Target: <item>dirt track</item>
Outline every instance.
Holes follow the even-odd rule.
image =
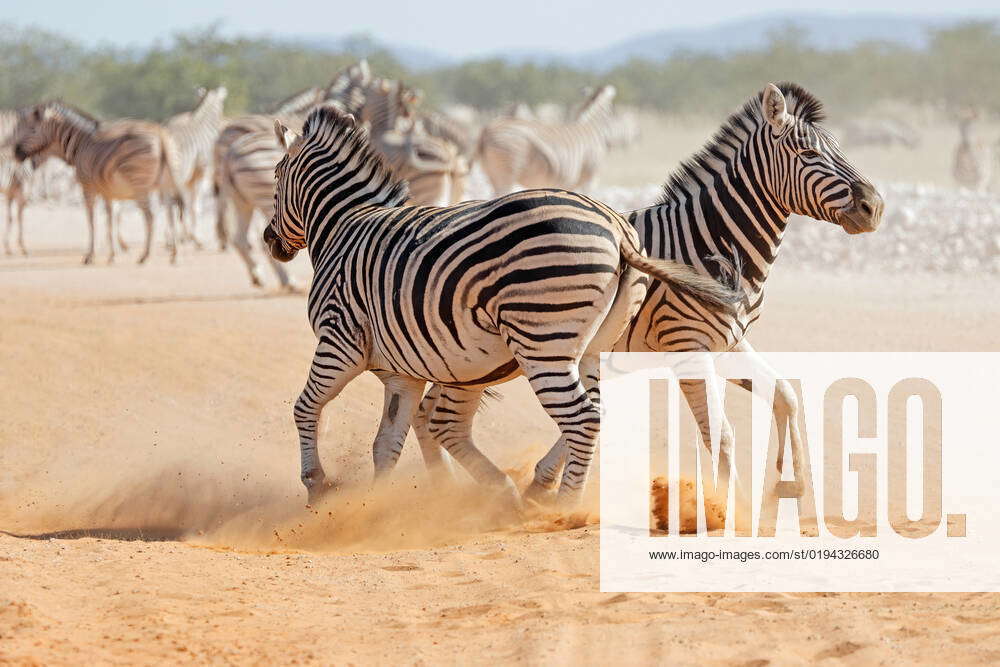
[[[236,256],[207,253],[184,257],[179,268],[168,267],[161,249],[148,267],[136,268],[131,255],[112,268],[79,266],[81,225],[78,211],[34,215],[35,256],[0,260],[0,529],[33,538],[0,535],[0,661],[52,663],[175,660],[262,662],[494,662],[501,659],[586,661],[657,659],[685,663],[797,663],[829,658],[852,662],[896,660],[932,662],[1000,662],[1000,599],[991,595],[616,595],[598,593],[597,558],[598,528],[590,517],[543,517],[515,525],[468,489],[442,497],[427,490],[415,445],[407,447],[392,489],[369,494],[370,446],[381,404],[381,385],[363,377],[326,411],[321,432],[324,461],[343,488],[335,501],[306,513],[290,406],[304,379],[313,342],[301,297],[251,290]],[[751,338],[764,350],[997,350],[1000,313],[993,286],[956,278],[815,275],[783,271],[779,264],[763,319]],[[520,381],[478,419],[478,438],[495,461],[523,473],[549,444],[555,432]]]

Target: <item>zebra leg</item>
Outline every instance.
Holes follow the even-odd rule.
[[[428,395],[434,397],[434,403],[423,416],[424,424],[417,429],[422,448],[426,442],[439,452],[441,447],[464,468],[477,483],[493,491],[506,504],[519,511],[521,507],[520,495],[513,481],[475,446],[472,437],[473,422],[482,400],[483,389],[463,389],[434,385]]]
[[[5,255],[12,255],[12,251],[9,243],[9,239],[13,222],[13,200],[9,193],[7,196],[7,208],[5,221],[4,240]]]
[[[365,370],[363,360],[356,357],[358,348],[356,341],[343,339],[336,331],[320,333],[320,342],[316,349],[306,385],[295,404],[293,412],[299,435],[301,463],[301,480],[307,490],[309,504],[314,504],[331,489],[319,458],[317,447],[317,427],[322,408],[337,396],[347,384]]]
[[[591,402],[581,378],[578,363],[563,361],[543,361],[523,355],[516,355],[519,363],[542,406],[559,427],[561,435],[553,449],[558,453],[565,449],[566,462],[558,493],[559,504],[569,507],[577,503],[587,480],[590,464],[597,446],[600,422],[599,409]],[[548,487],[543,469],[540,482]]]
[[[254,259],[248,237],[249,228],[252,218],[253,210],[241,202],[235,202],[236,214],[236,227],[232,241],[234,246],[247,268],[252,285],[256,287],[261,287],[262,283],[257,265]]]
[[[525,498],[541,503],[546,502],[554,484],[565,463],[566,450],[561,439],[550,448],[543,458],[539,460],[535,467],[533,480],[525,492]],[[587,397],[600,410],[599,379],[600,357],[593,355],[586,355],[581,360],[579,368],[582,381],[586,389]]]
[[[89,245],[88,250],[83,259],[83,264],[89,264],[93,261],[94,253],[95,234],[94,217],[94,194],[88,190],[84,190],[83,194],[86,214],[89,231]]]
[[[730,477],[736,479],[736,492],[738,497],[745,497],[745,489],[737,474],[733,452],[735,437],[732,427],[724,412],[724,398],[713,368],[705,370],[704,379],[680,380],[679,385],[698,425],[702,441],[710,457],[712,456],[712,433],[719,433],[718,487],[728,491]]]
[[[440,486],[454,482],[454,473],[451,461],[451,456],[447,455],[443,443],[439,442],[435,435],[438,431],[432,429],[432,421],[436,419],[437,408],[442,389],[441,385],[433,384],[420,403],[419,407],[412,421],[412,425],[418,441],[425,464],[435,485]]]
[[[108,201],[107,203],[111,210],[115,212],[115,224],[117,232],[117,241],[119,250],[126,253],[129,249],[128,243],[127,245],[122,234],[122,227],[123,209],[119,206],[116,211],[112,202]]]
[[[400,455],[415,412],[419,403],[425,385],[425,381],[387,373],[376,373],[383,382],[385,389],[383,411],[378,431],[373,446],[374,474],[374,483],[380,482],[395,466]]]
[[[777,427],[778,447],[776,464],[779,476],[783,468],[786,432],[784,425],[787,424],[790,435],[793,460],[793,473],[799,484],[796,490],[799,497],[804,493],[803,482],[806,479],[802,467],[804,460],[803,447],[799,425],[799,408],[797,396],[791,384],[787,380],[780,378],[774,368],[744,339],[734,347],[732,351],[745,353],[753,363],[755,374],[751,379],[752,387],[748,387],[737,379],[732,381],[756,393],[765,400],[770,400],[769,387],[774,386],[774,417]]]
[[[144,217],[146,235],[145,236],[144,250],[137,263],[142,265],[148,258],[150,254],[153,234],[154,224],[153,215],[150,201],[148,197],[141,200],[136,201]]]
[[[227,198],[222,192],[218,184],[214,182],[213,187],[213,194],[215,195],[216,211],[216,218],[215,229],[220,251],[224,252],[228,246],[228,234],[226,222]]]
[[[114,227],[115,219],[113,213],[113,208],[110,200],[106,198],[103,199],[107,222],[107,228],[106,232],[108,245],[108,257],[107,262],[109,265],[114,263],[115,257],[115,250]]]
[[[17,238],[19,249],[23,257],[28,255],[24,242],[24,238],[23,234],[24,230],[23,215],[26,204],[26,198],[22,195],[18,201],[18,212],[17,216],[18,232],[18,238]]]
[[[174,211],[176,207],[179,213],[183,210],[182,207],[175,206],[177,200],[173,197],[165,197],[164,199],[167,221],[166,227],[164,231],[168,250],[170,253],[170,260],[171,264],[176,264],[180,235],[178,234]]]
[[[197,234],[198,210],[198,181],[196,180],[193,186],[184,189],[184,205],[181,211],[181,221],[186,241],[190,241],[196,250],[203,250],[203,245]]]

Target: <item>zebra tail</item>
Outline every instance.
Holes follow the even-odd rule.
[[[645,273],[670,285],[672,289],[687,295],[699,301],[713,311],[734,315],[738,305],[744,298],[744,293],[739,284],[738,274],[732,275],[727,284],[700,273],[689,265],[679,262],[648,257],[623,243],[621,250],[623,260],[629,265]]]

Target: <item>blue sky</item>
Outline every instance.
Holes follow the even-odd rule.
[[[87,43],[113,43],[119,45],[145,45],[179,30],[206,25],[221,19],[226,33],[265,34],[280,36],[340,36],[365,32],[383,41],[432,49],[446,54],[463,57],[511,49],[543,50],[567,53],[585,51],[605,46],[640,33],[664,29],[703,26],[762,13],[820,11],[843,13],[894,13],[936,16],[1000,16],[998,0],[952,0],[946,3],[905,0],[850,0],[819,4],[782,0],[683,2],[672,0],[505,0],[487,3],[470,0],[394,0],[383,2],[328,0],[324,2],[245,0],[45,0],[41,1],[3,0],[0,22],[43,27],[74,36]]]

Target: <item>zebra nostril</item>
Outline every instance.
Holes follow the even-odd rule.
[[[867,216],[872,216],[874,212],[872,206],[868,202],[864,201],[860,205],[861,211]]]

